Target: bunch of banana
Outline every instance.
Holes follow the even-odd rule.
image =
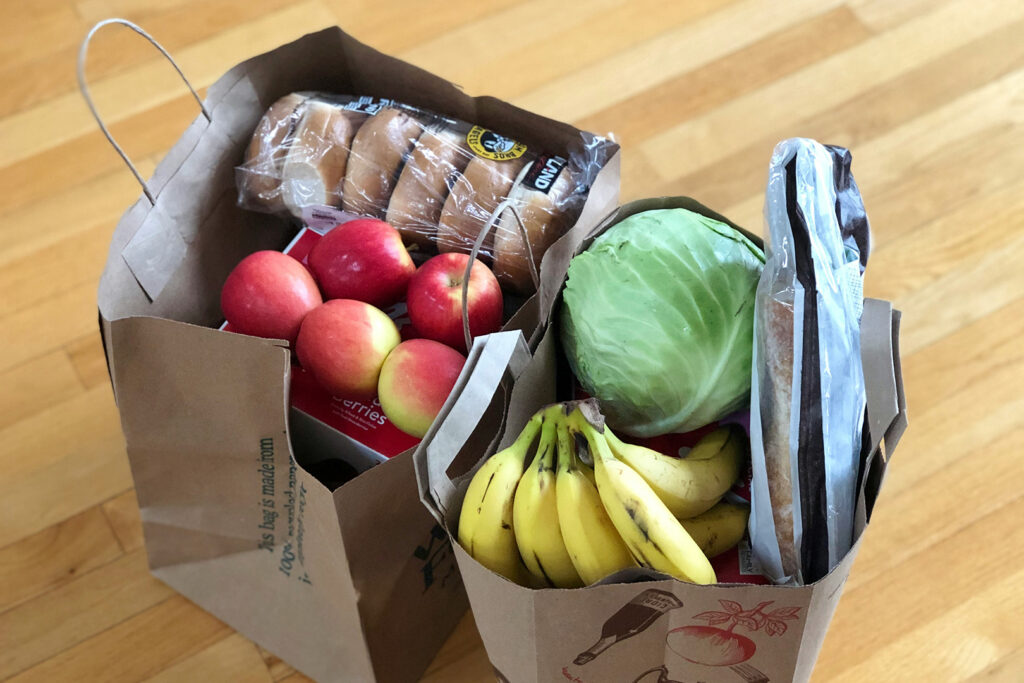
[[[737,425],[720,427],[707,435],[683,457],[670,457],[648,448],[622,442],[609,430],[605,428],[604,435],[615,457],[634,469],[650,486],[677,518],[690,518],[710,510],[733,485],[738,478],[745,459],[746,449],[745,435]]]
[[[471,481],[462,504],[457,535],[460,543],[470,555],[490,570],[520,584],[527,584],[528,572],[519,555],[513,528],[513,507],[515,493],[524,469],[530,448],[541,430],[543,414],[539,413],[532,417],[514,443],[507,448],[495,454],[481,466]]]
[[[735,547],[743,537],[746,530],[750,511],[749,505],[723,501],[719,502],[708,511],[688,519],[678,519],[682,525],[708,558],[713,558]]]
[[[710,433],[683,458],[670,458],[650,449],[622,442],[605,426],[593,400],[553,404],[535,414],[512,445],[491,457],[475,474],[467,490],[460,517],[458,539],[465,549],[486,567],[525,586],[570,588],[594,583],[619,570],[633,566],[648,567],[693,583],[713,583],[717,580],[708,558],[733,547],[744,534],[748,513],[747,507],[719,501],[738,478],[745,454],[744,433],[730,426]],[[585,450],[594,467],[588,466],[581,455]]]
[[[568,426],[563,423],[558,426],[558,471],[556,481],[556,495],[558,512],[563,538],[573,564],[584,584],[590,585],[621,569],[637,565],[608,515],[596,487],[594,472],[581,461],[573,447]]]
[[[513,525],[519,552],[533,579],[541,585],[564,587],[577,587],[583,585],[563,538],[556,498],[556,469],[558,444],[556,435],[557,419],[546,419],[543,423],[540,441],[532,463],[520,480],[514,499],[513,512]]]

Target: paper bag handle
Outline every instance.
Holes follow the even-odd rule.
[[[512,380],[519,376],[531,357],[526,341],[519,330],[478,337],[471,348],[462,372],[448,399],[423,440],[414,458],[420,461],[417,467],[422,497],[438,518],[443,516],[457,494],[456,488],[447,471],[464,445],[474,433],[505,378],[511,375]]]
[[[534,259],[527,229],[517,208],[506,198],[500,202],[490,216],[487,222],[477,236],[470,253],[462,284],[462,316],[464,337],[467,349],[471,348],[473,340],[469,325],[468,312],[468,288],[473,265],[486,237],[494,227],[505,210],[509,210],[515,219],[523,242],[530,273],[535,289],[539,289],[540,285],[539,273]],[[509,195],[513,194],[510,189]]]
[[[186,85],[208,121],[212,121],[212,116],[199,96],[179,66],[163,46],[144,30],[133,22],[120,18],[111,18],[99,22],[88,32],[81,44],[77,62],[77,77],[80,91],[87,105],[104,135],[129,168],[139,183],[151,204],[155,204],[155,199],[148,185],[120,145],[115,141],[94,105],[85,76],[85,65],[88,47],[94,35],[103,27],[113,24],[120,24],[131,29],[148,40],[170,63]]]

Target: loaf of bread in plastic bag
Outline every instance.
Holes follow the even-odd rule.
[[[565,157],[547,153],[485,128],[389,100],[306,92],[289,94],[274,103],[259,122],[236,175],[240,207],[303,220],[304,213],[325,204],[353,215],[385,219],[400,231],[407,247],[427,253],[455,251],[470,252],[484,228],[491,224],[479,250],[479,258],[492,267],[504,289],[527,296],[535,290],[534,275],[547,248],[575,223],[592,181],[603,162],[602,139],[581,136],[580,144]]]

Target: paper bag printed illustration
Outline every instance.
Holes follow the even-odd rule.
[[[690,662],[712,666],[729,666],[748,661],[756,652],[756,643],[748,636],[733,632],[735,628],[742,625],[749,632],[764,630],[768,636],[782,635],[787,629],[786,621],[797,618],[800,607],[778,608],[769,612],[764,611],[773,601],[762,602],[752,609],[746,610],[737,602],[723,599],[719,601],[725,611],[709,611],[698,614],[693,618],[705,621],[707,625],[686,626],[672,630],[666,638],[667,645],[676,654]]]
[[[672,593],[656,589],[648,589],[641,593],[610,617],[604,624],[599,640],[591,647],[577,656],[573,662],[577,665],[582,665],[591,661],[614,644],[637,635],[652,625],[661,615],[669,610],[682,607],[682,602]]]
[[[686,683],[686,682],[668,678],[668,671],[667,667],[663,665],[647,670],[631,682],[634,683]]]

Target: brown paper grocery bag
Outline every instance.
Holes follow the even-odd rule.
[[[411,451],[369,470],[332,492],[308,473],[293,458],[288,403],[290,353],[284,342],[220,332],[219,290],[230,269],[248,252],[285,247],[297,228],[276,217],[238,209],[234,175],[256,123],[270,104],[289,91],[311,90],[388,97],[502,131],[553,152],[563,152],[580,131],[488,97],[470,98],[453,84],[361,44],[336,27],[307,36],[238,65],[210,86],[202,112],[161,162],[136,203],[122,217],[114,233],[99,290],[100,325],[139,502],[151,571],[184,595],[316,680],[352,683],[417,681],[467,607],[448,536],[419,502]],[[618,148],[612,144],[612,156],[593,185],[581,219],[594,224],[618,201]],[[532,335],[543,322],[536,298],[514,316],[512,326]],[[323,435],[303,434],[303,444]]]
[[[549,327],[532,355],[519,334],[501,333],[477,340],[459,383],[432,429],[414,454],[422,500],[449,533],[478,627],[499,681],[518,683],[681,683],[685,681],[780,682],[808,680],[860,543],[822,580],[802,587],[725,584],[700,587],[645,570],[623,571],[598,585],[581,589],[530,589],[515,584],[483,567],[469,556],[454,539],[462,498],[473,473],[486,457],[513,441],[534,411],[556,399],[557,329]],[[898,333],[899,314],[887,302],[867,299],[862,322],[862,350],[868,394],[870,452],[858,510],[858,538],[869,518],[887,460],[907,423],[899,362]],[[681,197],[635,201],[617,210],[561,253],[570,256],[624,216],[654,208],[686,207],[722,219],[695,201]]]

